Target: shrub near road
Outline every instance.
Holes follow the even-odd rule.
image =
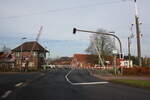
[[[123,75],[129,75],[142,76],[150,76],[150,67],[135,67],[131,68],[124,68],[123,71]]]

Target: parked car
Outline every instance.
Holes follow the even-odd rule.
[[[55,65],[42,65],[42,68],[45,69],[51,69],[55,68]]]

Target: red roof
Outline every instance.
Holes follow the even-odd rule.
[[[0,58],[9,58],[11,54],[11,52],[0,52]]]
[[[8,53],[2,52],[0,52],[0,62],[12,62],[11,58],[12,60],[12,57],[11,52],[6,52]]]
[[[39,44],[39,43],[35,41],[30,41],[32,42],[26,42],[12,50],[12,51],[16,52],[27,51],[32,51],[30,50],[34,51],[45,52],[49,52],[44,48]]]
[[[76,54],[74,55],[74,59],[75,59],[79,62],[92,63],[93,63],[93,64],[98,62],[98,56],[97,55],[93,55],[83,54]]]
[[[0,52],[0,59],[7,57],[8,54],[4,53],[5,52]]]

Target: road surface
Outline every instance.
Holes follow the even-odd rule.
[[[128,86],[111,83],[92,77],[88,71],[83,69],[69,70],[71,69],[55,69],[55,70],[47,72],[30,73],[26,73],[20,74],[22,73],[12,74],[0,74],[0,92],[1,100],[150,100],[150,91],[148,90],[131,87]],[[77,83],[79,84],[74,84]]]

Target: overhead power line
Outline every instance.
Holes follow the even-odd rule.
[[[12,16],[4,17],[0,17],[0,20],[11,19],[13,19],[25,17],[36,15],[42,15],[52,13],[60,12],[72,10],[76,9],[80,9],[93,7],[100,6],[108,5],[121,3],[124,1],[120,0],[115,0],[117,1],[112,1],[100,3],[96,3],[87,5],[83,5],[72,7],[58,9],[50,10],[39,12],[35,12],[28,14],[20,15]]]

